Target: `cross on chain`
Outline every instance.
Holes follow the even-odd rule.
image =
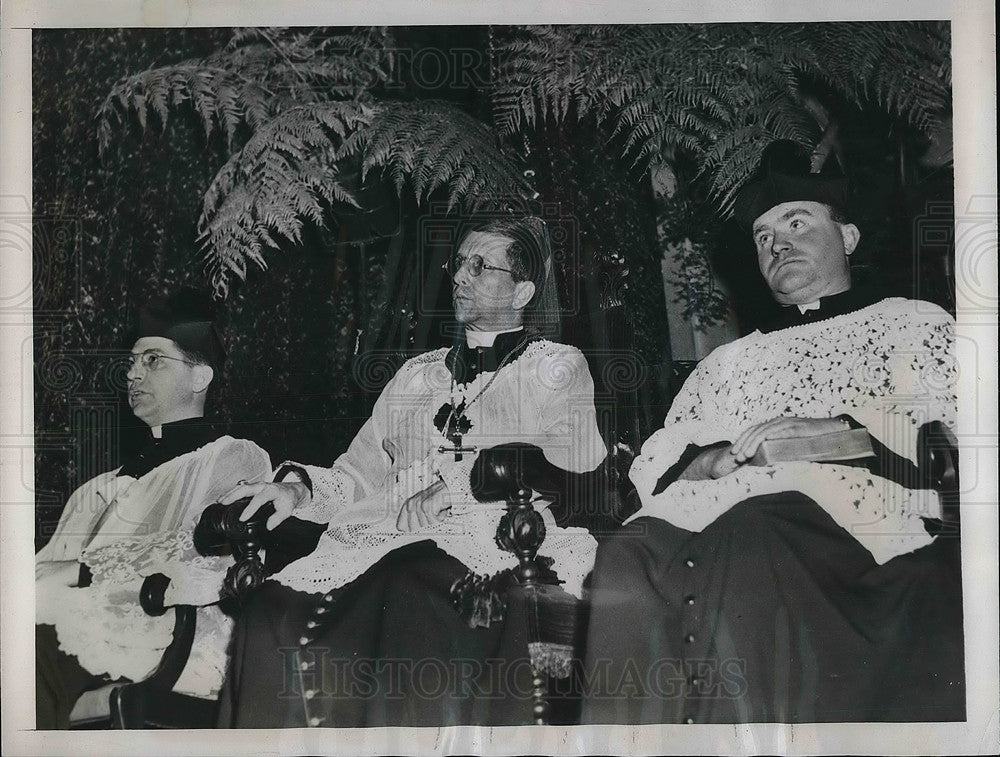
[[[456,408],[453,404],[443,405],[435,419],[435,424],[452,444],[452,449],[442,444],[438,449],[439,453],[453,452],[455,461],[459,463],[463,458],[463,452],[475,453],[477,448],[473,446],[463,446],[463,434],[471,429],[471,423],[465,416],[466,405],[464,399]]]
[[[444,445],[439,446],[439,452],[454,452],[454,461],[458,462],[463,459],[463,453],[475,453],[477,449],[475,445],[462,446],[463,439],[463,435],[456,430],[449,430],[446,436],[454,446],[450,448]]]

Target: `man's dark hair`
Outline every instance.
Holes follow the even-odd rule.
[[[547,230],[539,219],[532,217],[515,219],[499,219],[491,221],[476,229],[476,232],[498,235],[510,239],[511,243],[505,251],[515,281],[532,281],[537,286],[544,280],[546,273],[545,262],[549,254],[547,247]]]
[[[505,251],[514,282],[531,281],[535,286],[535,294],[524,310],[525,327],[554,338],[558,338],[560,310],[553,269],[549,233],[545,222],[533,215],[517,218],[502,218],[491,220],[470,230],[476,232],[502,236],[512,241]]]

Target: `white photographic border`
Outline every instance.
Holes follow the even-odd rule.
[[[196,0],[99,1],[7,0],[0,11],[0,217],[31,212],[31,29],[53,27],[164,27],[168,26],[591,23],[949,19],[952,24],[954,71],[954,129],[959,388],[959,434],[964,491],[962,528],[968,716],[966,723],[914,724],[757,724],[702,726],[614,726],[316,730],[133,732],[34,732],[33,636],[34,500],[33,496],[32,325],[30,314],[0,310],[0,472],[0,527],[2,595],[1,634],[3,754],[432,754],[436,753],[537,754],[832,754],[999,753],[998,697],[997,336],[997,230],[995,8],[988,0],[891,2],[838,0],[817,6],[787,1],[668,2],[661,8],[635,0],[610,3],[554,1],[544,3],[440,0],[433,2],[248,2]],[[31,288],[32,262],[30,245],[25,249],[0,248],[1,294]]]

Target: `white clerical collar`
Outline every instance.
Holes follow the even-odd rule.
[[[150,427],[151,433],[153,438],[158,439],[162,438],[162,425],[159,425]]]
[[[805,304],[798,304],[797,306],[801,313],[803,314],[808,311],[812,310],[816,310],[820,309],[820,301],[818,300],[813,302]]]
[[[489,347],[493,345],[496,338],[499,334],[522,331],[523,327],[497,331],[482,331],[466,330],[465,334],[467,343],[470,348],[483,347]]]

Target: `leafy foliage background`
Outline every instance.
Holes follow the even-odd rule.
[[[96,109],[122,74],[193,55],[208,55],[229,37],[225,31],[73,30],[34,33],[34,209],[39,218],[35,225],[35,400],[37,521],[39,539],[46,540],[69,493],[87,478],[116,465],[121,450],[134,443],[143,430],[122,400],[123,377],[108,376],[107,363],[113,352],[130,348],[129,328],[139,306],[152,295],[184,285],[208,288],[195,241],[204,192],[227,158],[222,132],[206,133],[195,120],[170,118],[164,131],[126,129],[115,134],[113,152],[99,157]],[[351,374],[360,300],[370,296],[377,311],[383,265],[390,246],[389,237],[360,254],[340,243],[335,235],[312,227],[303,230],[296,256],[275,256],[266,275],[253,276],[220,307],[229,356],[225,377],[213,387],[212,414],[225,431],[257,440],[279,462],[286,457],[328,464],[361,426],[372,382],[359,386]],[[70,227],[69,238],[55,239],[55,228]]]
[[[889,196],[898,182],[909,183],[895,205],[867,203],[859,261],[909,294],[918,278],[927,297],[949,306],[949,284],[923,271],[913,220],[932,198],[950,199],[950,171],[922,172],[908,160],[939,129],[950,105],[949,35],[945,23],[848,24],[350,29],[50,30],[33,35],[36,490],[41,541],[75,485],[118,462],[119,451],[142,431],[121,399],[124,378],[107,373],[108,356],[130,347],[129,324],[143,300],[184,283],[224,295],[223,322],[230,359],[225,378],[213,388],[214,417],[232,434],[256,439],[274,458],[328,464],[344,449],[368,413],[377,391],[404,357],[447,342],[448,293],[437,272],[447,245],[427,243],[427,227],[518,202],[535,212],[556,208],[551,226],[563,236],[556,264],[571,340],[610,365],[616,349],[632,356],[630,381],[639,394],[626,404],[625,438],[637,445],[661,422],[678,376],[672,377],[660,264],[666,243],[687,251],[693,276],[684,308],[705,318],[719,317],[727,303],[702,288],[710,264],[730,277],[746,327],[768,307],[745,244],[724,221],[731,198],[769,139],[790,138],[811,149],[835,126],[856,178]],[[424,50],[445,57],[459,75],[431,84],[414,60]],[[678,192],[666,201],[653,199],[648,169],[666,164],[677,178]],[[608,320],[616,308],[631,315],[631,328]]]

